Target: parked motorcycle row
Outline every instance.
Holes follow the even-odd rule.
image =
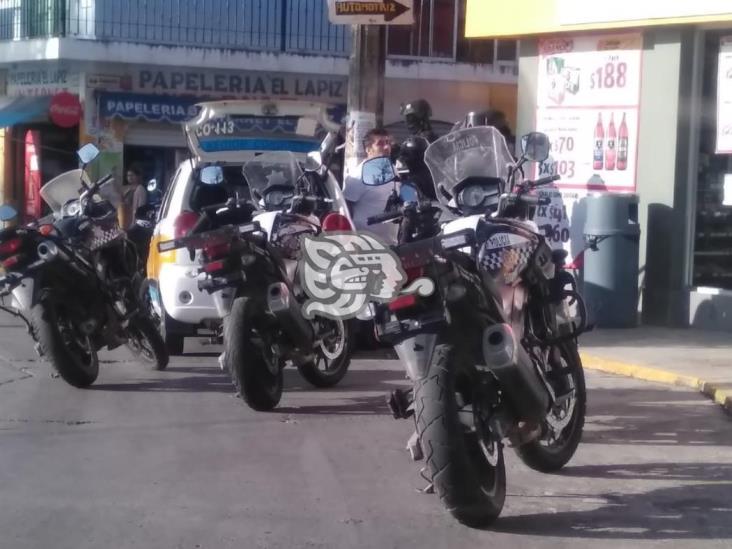
[[[462,523],[472,526],[488,526],[500,515],[506,498],[505,441],[526,465],[540,472],[554,472],[570,461],[580,442],[585,418],[586,389],[576,338],[587,329],[584,305],[572,275],[564,269],[565,252],[551,249],[532,220],[533,208],[543,201],[532,191],[557,179],[553,176],[530,182],[524,169],[547,158],[551,143],[545,135],[533,132],[522,139],[522,157],[514,160],[501,133],[488,125],[456,129],[424,147],[423,161],[428,173],[381,157],[364,162],[361,181],[366,185],[394,185],[384,213],[370,218],[368,223],[399,223],[398,243],[393,248],[409,283],[421,278],[433,281],[430,295],[404,294],[387,303],[374,302],[366,310],[379,340],[393,346],[413,387],[392,392],[388,402],[395,418],[412,419],[416,431],[407,444],[414,460],[425,460],[429,491],[435,491],[447,510]],[[222,321],[224,351],[221,362],[242,400],[255,411],[273,410],[283,395],[283,368],[293,366],[315,387],[335,387],[347,374],[353,351],[355,320],[304,315],[303,306],[309,298],[300,273],[304,238],[354,230],[339,184],[328,168],[337,142],[332,131],[302,163],[292,151],[273,150],[252,156],[240,168],[249,189],[202,206],[195,222],[181,235],[151,243],[150,254],[185,253],[198,263],[197,288],[215,297]],[[126,345],[141,361],[161,370],[168,364],[168,351],[160,331],[165,315],[150,305],[138,243],[150,237],[150,209],[139,212],[136,243],[117,224],[116,210],[121,200],[108,176],[92,183],[85,170],[100,151],[88,144],[78,152],[82,168],[58,176],[43,187],[40,195],[53,212],[49,217],[0,231],[1,294],[13,302],[0,307],[24,320],[40,354],[50,361],[62,379],[76,387],[89,387],[98,376],[98,350]],[[220,165],[202,165],[198,178],[212,187],[224,177]],[[435,193],[428,196],[416,179],[430,177]],[[18,213],[3,205],[0,220],[9,221]]]

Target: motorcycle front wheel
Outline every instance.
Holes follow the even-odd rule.
[[[62,379],[72,386],[79,388],[85,388],[91,385],[96,381],[99,371],[99,365],[97,353],[88,337],[83,336],[74,325],[70,316],[60,302],[54,299],[52,294],[47,294],[42,301],[32,307],[30,318],[35,337],[40,347],[41,354],[49,360]]]
[[[544,423],[542,437],[514,449],[518,456],[528,467],[543,473],[557,472],[572,459],[581,440],[586,415],[586,390],[583,369],[576,345],[573,341],[567,341],[552,347],[548,363],[550,368],[547,375],[557,395],[566,394],[571,395],[553,408]]]
[[[442,344],[435,348],[428,375],[415,383],[414,401],[416,426],[434,487],[443,504],[458,521],[471,527],[484,527],[492,524],[502,511],[506,493],[506,477],[502,446],[497,440],[487,444],[476,429],[469,428],[460,419],[460,413],[469,408],[472,402],[474,378],[470,373],[472,362],[461,355],[457,346]]]
[[[249,298],[239,297],[234,302],[229,315],[224,323],[225,330],[224,337],[225,352],[224,357],[225,369],[229,372],[236,391],[249,407],[257,411],[268,411],[274,409],[280,402],[283,390],[283,361],[274,354],[269,336],[270,331],[256,328],[255,321],[259,311],[256,303]]]
[[[314,360],[298,365],[298,371],[309,383],[318,388],[327,388],[332,387],[339,383],[347,373],[351,360],[353,341],[353,321],[333,320],[327,320],[328,328],[331,328],[316,349]]]

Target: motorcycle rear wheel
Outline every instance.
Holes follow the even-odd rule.
[[[255,325],[257,306],[250,298],[240,297],[234,301],[229,315],[224,323],[225,367],[229,372],[234,386],[238,394],[249,407],[257,411],[269,411],[275,408],[280,402],[283,390],[283,374],[281,360],[272,355],[270,343],[265,330],[259,332]]]
[[[309,383],[318,388],[327,388],[332,387],[339,383],[347,373],[351,359],[353,343],[353,326],[352,321],[333,320],[329,321],[337,325],[336,334],[332,337],[325,340],[316,350],[314,360],[303,364],[298,365],[298,371]]]
[[[165,343],[162,338],[154,323],[149,317],[143,316],[138,316],[131,320],[128,328],[130,340],[127,345],[136,357],[146,364],[151,366],[156,370],[160,371],[165,369],[168,365],[169,361],[169,355]]]
[[[435,348],[428,375],[415,383],[415,414],[417,429],[434,486],[443,504],[458,521],[472,527],[485,527],[494,522],[501,512],[505,501],[506,489],[506,477],[502,446],[498,440],[491,444],[491,457],[489,461],[487,449],[476,431],[469,432],[460,420],[458,398],[470,397],[466,394],[473,385],[468,371],[473,362],[461,356],[457,346],[442,344]]]
[[[41,302],[32,307],[30,318],[35,336],[40,346],[41,353],[49,360],[62,379],[76,388],[86,388],[95,382],[99,373],[99,365],[97,353],[87,339],[85,344],[79,341],[80,334],[76,334],[76,330],[60,304],[54,300],[51,295],[47,295]]]

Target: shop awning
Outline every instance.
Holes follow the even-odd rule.
[[[0,128],[6,127],[40,118],[46,118],[49,108],[51,96],[23,97],[4,97],[0,96]]]

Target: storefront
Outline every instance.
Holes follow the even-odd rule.
[[[552,161],[539,168],[545,172],[557,171],[562,177],[555,192],[557,204],[546,211],[556,228],[557,243],[576,255],[584,246],[582,234],[584,197],[593,192],[636,192],[640,198],[641,254],[638,280],[642,297],[639,305],[644,323],[732,329],[732,10],[720,15],[719,2],[707,1],[645,5],[623,0],[603,6],[571,0],[529,0],[522,5],[522,13],[503,18],[490,1],[468,1],[468,36],[520,36],[518,122],[519,134],[535,129],[548,133],[553,140]]]
[[[79,73],[61,65],[44,63],[12,68],[4,71],[2,92],[0,96],[0,125],[3,141],[1,162],[3,170],[2,201],[16,206],[25,218],[37,217],[45,211],[38,192],[42,183],[64,171],[77,167],[76,152],[79,141],[79,127],[82,116],[82,109],[79,97]]]

